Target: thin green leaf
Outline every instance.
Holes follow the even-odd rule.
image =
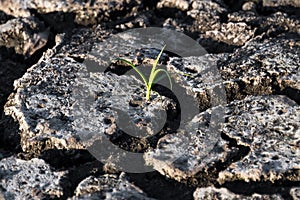
[[[147,88],[149,87],[148,84],[147,80],[143,73],[132,63],[131,62],[121,58],[116,59],[119,60],[123,62],[124,62],[132,67],[141,77],[145,84]]]
[[[159,81],[166,77],[166,75],[164,74],[162,75],[161,76],[157,78],[157,77],[154,78],[153,83],[154,84],[158,83]]]
[[[164,45],[157,57],[153,64],[153,65],[149,79],[149,83],[150,81],[151,76],[154,74],[154,73],[156,69],[156,67],[163,52],[166,46],[167,45]],[[153,81],[152,79],[151,83]]]
[[[154,73],[154,78],[157,76],[159,72],[164,72],[167,76],[168,77],[171,89],[172,91],[172,83],[171,78],[168,72],[164,69],[157,69]]]

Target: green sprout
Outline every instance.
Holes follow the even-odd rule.
[[[157,57],[153,64],[150,75],[148,81],[145,76],[134,64],[127,60],[120,58],[117,59],[129,65],[130,66],[139,74],[143,81],[145,85],[146,89],[146,100],[149,102],[152,89],[153,84],[157,83],[157,82],[163,78],[164,77],[157,78],[157,75],[161,72],[166,74],[169,80],[170,86],[172,91],[172,83],[171,78],[168,72],[164,69],[158,69],[156,68],[163,51],[165,49],[166,45],[164,45]]]

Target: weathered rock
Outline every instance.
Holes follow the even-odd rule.
[[[100,0],[90,2],[71,0],[58,0],[60,1],[52,0],[43,1],[39,0],[20,0],[16,1],[12,0],[5,1],[0,1],[0,9],[6,13],[13,16],[18,17],[27,17],[32,16],[30,10],[34,10],[41,14],[56,12],[71,13],[75,13],[75,22],[83,25],[94,24],[102,20],[107,20],[114,17],[118,14],[129,12],[133,9],[132,8],[138,5],[138,1],[133,0],[128,1],[122,0],[113,0],[115,1],[105,0],[106,1]]]
[[[201,188],[197,188],[195,192],[194,193],[194,200],[208,200],[212,199],[217,200],[226,200],[239,199],[252,200],[256,199],[273,200],[282,200],[285,198],[283,198],[279,195],[273,194],[275,195],[268,195],[254,194],[250,196],[247,196],[235,194],[231,192],[225,188],[216,188],[212,186],[211,187]]]
[[[263,6],[268,7],[272,7],[287,6],[291,6],[300,7],[300,2],[297,0],[279,0],[275,1],[269,0],[263,0]]]
[[[229,147],[227,142],[223,140],[217,130],[218,123],[209,121],[213,117],[217,117],[210,114],[214,113],[221,109],[214,108],[198,115],[185,127],[176,134],[168,135],[160,139],[158,143],[157,148],[152,151],[148,152],[144,156],[147,164],[152,165],[154,169],[164,175],[181,182],[187,182],[193,185],[208,185],[215,181],[217,164],[227,162],[238,149]]]
[[[255,30],[256,29],[253,29],[245,23],[232,23],[230,22],[226,24],[225,23],[221,24],[220,30],[206,31],[206,35],[211,38],[215,40],[219,41],[232,45],[242,46],[243,45],[254,36]]]
[[[287,39],[283,36],[272,39],[268,39],[260,41],[259,38],[255,39],[236,51],[230,54],[212,54],[199,57],[171,58],[169,62],[168,69],[176,74],[177,79],[198,101],[201,109],[211,107],[211,101],[218,101],[212,98],[210,92],[214,89],[218,89],[216,93],[220,100],[229,99],[227,100],[241,99],[248,95],[259,95],[278,94],[290,87],[295,89],[296,93],[299,87],[299,82],[297,78],[299,73],[300,65],[299,67],[300,59],[297,53],[300,51],[300,43],[295,39]],[[282,92],[298,102],[297,97],[290,92]],[[226,91],[226,97],[221,94],[224,87]]]
[[[161,9],[159,8],[169,7],[173,8],[177,8],[184,11],[187,11],[189,7],[189,3],[191,2],[184,0],[175,1],[173,0],[163,0],[159,2],[158,1],[157,8]]]
[[[48,39],[49,30],[46,29],[42,22],[35,18],[31,17],[27,18],[12,19],[4,24],[0,25],[0,46],[5,46],[8,48],[12,47],[15,49],[16,53],[23,54],[26,56],[30,56],[36,51],[41,48],[47,43]]]
[[[211,30],[216,30],[220,29],[221,25],[221,21],[222,15],[224,15],[227,11],[227,10],[224,6],[219,4],[219,3],[212,1],[200,1],[196,0],[191,3],[191,7],[193,7],[187,13],[187,15],[195,19],[196,21],[194,26],[196,27],[198,31],[203,32]]]
[[[70,199],[129,199],[143,199],[147,200],[153,199],[147,197],[145,193],[140,189],[126,180],[125,174],[121,174],[120,176],[115,175],[110,175],[106,174],[98,177],[90,176],[80,182],[75,191],[75,196]]]
[[[222,133],[232,139],[237,141],[237,144],[250,147],[250,153],[240,160],[232,164],[225,170],[219,173],[218,182],[223,183],[227,181],[242,180],[247,182],[252,181],[269,181],[274,182],[278,180],[300,181],[300,162],[299,157],[300,151],[299,147],[300,135],[299,123],[300,113],[300,107],[293,101],[283,96],[265,96],[263,97],[251,97],[239,102],[234,102],[228,107],[227,116],[227,122],[222,125]]]
[[[300,188],[298,187],[294,187],[296,188],[292,188],[290,191],[290,194],[293,200],[295,200],[300,199]]]
[[[232,148],[226,141],[221,138],[221,134],[225,134],[231,140],[235,140],[239,147],[243,146],[250,149],[250,153],[237,162],[233,163],[227,168],[219,173],[218,181],[222,183],[226,181],[240,180],[249,181],[271,181],[282,180],[299,181],[299,159],[296,157],[300,154],[297,146],[299,142],[299,106],[291,100],[282,96],[268,96],[264,97],[250,97],[240,101],[235,101],[228,105],[225,118],[225,122],[222,122],[223,115],[210,115],[217,107],[213,108],[201,113],[197,116],[179,133],[166,136],[161,138],[156,149],[146,154],[146,159],[149,164],[153,165],[155,169],[161,173],[179,181],[183,181],[197,179],[199,180],[209,178],[206,182],[213,181],[214,177],[214,173],[218,170],[215,165],[224,166],[231,163],[232,156],[238,149]]]
[[[299,19],[294,16],[289,16],[288,14],[281,12],[277,12],[268,16],[258,16],[255,12],[249,11],[246,12],[242,11],[238,11],[240,12],[229,13],[228,16],[228,20],[231,22],[243,22],[248,24],[255,28],[257,33],[262,33],[265,35],[277,35],[283,32],[294,32],[300,34],[300,23]]]
[[[58,172],[54,172],[43,160],[35,158],[31,160],[27,161],[22,160],[12,157],[11,157],[0,160],[0,184],[4,199],[36,199],[55,198],[59,198],[63,196],[63,189],[60,182],[66,173],[64,171]]]

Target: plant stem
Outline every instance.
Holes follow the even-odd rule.
[[[151,89],[147,89],[146,98],[147,101],[151,100],[150,99]]]

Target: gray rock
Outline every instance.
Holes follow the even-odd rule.
[[[211,113],[216,113],[223,108],[215,107],[210,110],[201,113],[194,117],[185,127],[180,130],[176,134],[168,135],[160,139],[158,143],[157,148],[146,153],[144,157],[146,161],[146,163],[153,166],[155,170],[166,176],[181,182],[187,182],[193,185],[207,185],[212,183],[216,177],[216,164],[225,162],[237,152],[237,148],[232,148],[228,146],[228,142],[222,139],[218,129],[219,124],[213,120],[215,122],[211,122],[211,117],[222,118],[222,116],[215,116]]]
[[[300,28],[300,23],[299,19],[294,16],[291,16],[283,12],[278,11],[273,14],[266,16],[260,16],[256,14],[256,10],[254,11],[248,11],[246,12],[242,11],[230,13],[228,15],[228,20],[231,22],[243,22],[248,24],[255,28],[257,33],[263,33],[263,35],[269,35],[280,34],[283,32],[294,32],[299,34]]]
[[[177,8],[184,11],[187,11],[189,7],[190,2],[185,0],[173,1],[175,0],[162,0],[157,3],[157,8],[161,9],[162,8],[166,7]]]
[[[1,10],[10,15],[17,17],[27,17],[31,16],[30,10],[34,10],[40,14],[44,14],[56,12],[71,13],[75,13],[75,22],[82,25],[95,24],[102,20],[107,20],[115,14],[113,13],[130,12],[133,7],[138,5],[138,1],[133,0],[128,1],[122,0],[113,0],[115,1],[105,0],[106,1],[101,0],[93,1],[92,3],[83,1],[69,0],[49,0],[45,1],[39,0],[16,0],[18,1],[10,0],[5,1],[0,1],[0,10]]]
[[[181,182],[190,181],[204,180],[207,184],[214,181],[215,165],[217,163],[225,166],[231,162],[232,155],[236,154],[238,150],[230,146],[227,141],[221,138],[221,134],[224,134],[232,140],[236,141],[238,146],[249,147],[250,153],[237,162],[233,163],[227,168],[219,173],[218,183],[235,180],[254,181],[271,181],[282,180],[299,181],[299,159],[296,158],[300,151],[297,147],[299,140],[299,106],[294,102],[283,96],[269,96],[261,97],[249,97],[241,101],[235,101],[229,104],[226,111],[225,122],[222,122],[222,115],[218,116],[210,116],[217,107],[208,110],[199,114],[179,133],[166,136],[161,138],[156,149],[146,154],[145,158],[148,163],[154,166],[157,171]],[[219,122],[215,118],[219,118]]]
[[[245,23],[234,23],[230,22],[228,23],[222,23],[220,29],[211,31],[206,31],[206,35],[214,40],[220,41],[226,43],[230,45],[242,46],[243,45],[249,40],[254,37],[254,34],[256,29],[253,29]]]
[[[252,194],[251,196],[247,196],[235,194],[232,192],[231,192],[225,188],[216,188],[212,186],[204,188],[197,188],[195,192],[194,193],[194,200],[227,200],[238,199],[253,200],[257,199],[272,200],[281,200],[285,199],[283,198],[279,195],[273,194],[275,195],[270,195]]]
[[[196,26],[198,31],[203,32],[211,30],[216,30],[220,29],[221,25],[221,15],[226,14],[227,10],[224,6],[217,2],[211,1],[205,1],[197,0],[192,2],[191,3],[191,8],[187,13],[187,15],[195,19],[196,20],[195,25]]]
[[[247,98],[243,101],[235,102],[228,106],[227,117],[227,122],[222,125],[222,133],[228,137],[237,141],[237,144],[250,147],[250,151],[248,155],[244,157],[240,160],[232,164],[225,170],[219,173],[218,183],[223,183],[227,181],[242,180],[247,182],[252,181],[269,181],[273,182],[279,180],[300,181],[300,162],[299,157],[300,151],[299,147],[300,135],[299,125],[300,111],[299,105],[284,96],[266,96],[264,97],[251,97]]]
[[[71,58],[59,56],[46,56],[35,65],[20,79],[15,84],[16,93],[12,95],[5,107],[5,112],[19,122],[20,126],[20,132],[23,150],[27,152],[39,152],[42,150],[54,148],[61,149],[80,149],[84,148],[82,143],[78,141],[80,134],[78,133],[86,132],[83,139],[85,145],[92,144],[94,140],[102,138],[106,134],[117,137],[118,129],[129,130],[128,127],[117,127],[116,122],[120,121],[119,126],[122,122],[117,116],[117,109],[128,114],[132,119],[132,123],[137,125],[137,129],[146,130],[148,136],[161,128],[161,122],[155,121],[166,115],[158,115],[164,107],[169,105],[168,101],[165,97],[161,100],[159,96],[154,94],[151,103],[147,105],[144,99],[144,90],[142,87],[142,82],[133,76],[119,76],[112,74],[94,73],[90,77],[84,65],[76,62]],[[136,105],[131,105],[131,101],[141,102]]]
[[[79,183],[79,184],[75,190],[75,196],[69,199],[116,199],[114,200],[121,199],[142,199],[149,200],[153,198],[148,198],[144,192],[140,189],[126,180],[125,174],[121,173],[121,176],[113,175],[109,175],[107,174],[96,177],[92,176],[88,177]]]
[[[231,101],[235,99],[242,99],[247,95],[265,95],[277,93],[281,91],[285,94],[298,101],[293,92],[284,92],[288,88],[293,88],[297,91],[299,87],[299,82],[297,78],[299,73],[300,65],[299,67],[300,60],[296,53],[300,51],[300,46],[296,39],[286,39],[282,36],[277,38],[271,39],[261,40],[257,38],[250,41],[246,45],[230,54],[229,53],[215,54],[208,54],[204,56],[197,57],[171,58],[168,64],[168,70],[176,75],[176,80],[182,84],[192,96],[196,98],[199,103],[201,110],[208,108],[215,102],[223,102],[227,100]],[[214,91],[216,95],[211,99],[210,91]],[[224,91],[226,89],[226,96]]]
[[[268,7],[274,7],[285,6],[289,6],[300,7],[300,2],[297,0],[279,0],[275,1],[271,0],[263,0],[263,6]]]
[[[48,39],[49,30],[47,30],[43,24],[38,19],[31,17],[27,18],[12,19],[8,21],[4,24],[0,25],[0,46],[5,46],[8,48],[13,47],[17,53],[22,54],[28,56],[32,55],[34,52],[41,48],[47,43]]]
[[[43,160],[35,158],[31,160],[27,161],[18,159],[13,157],[9,157],[1,160],[0,163],[0,184],[2,191],[3,197],[6,199],[36,199],[55,198],[59,198],[63,196],[63,189],[60,182],[67,172],[62,171],[54,172]]]

